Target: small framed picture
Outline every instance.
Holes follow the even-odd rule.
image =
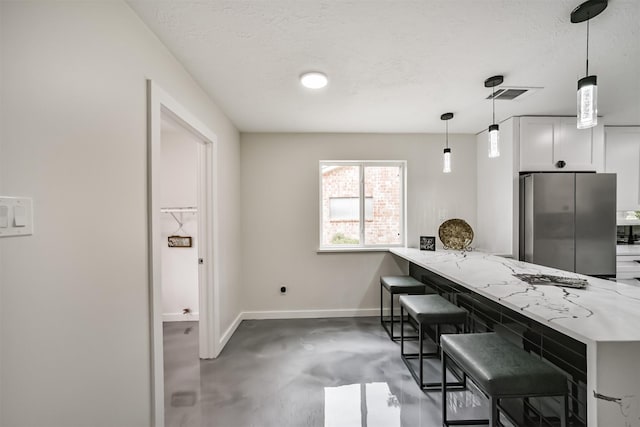
[[[192,247],[192,237],[188,236],[179,236],[173,235],[175,236],[169,236],[168,239],[168,247]]]
[[[435,251],[436,241],[435,236],[420,236],[420,250]]]

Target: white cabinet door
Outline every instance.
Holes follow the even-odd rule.
[[[604,144],[603,129],[602,124],[594,128],[583,130],[577,130],[575,117],[520,117],[520,172],[550,171],[597,171],[602,172],[604,168]]]
[[[557,122],[556,118],[548,117],[520,117],[520,171],[526,172],[531,171],[547,171],[556,170],[554,163],[554,150]]]
[[[605,131],[606,137],[606,156],[605,169],[607,173],[617,173],[617,210],[622,211],[640,210],[640,127],[607,127]]]
[[[559,135],[558,142],[555,147],[554,158],[554,164],[559,161],[564,161],[566,164],[562,170],[580,171],[591,171],[595,170],[594,164],[593,133],[592,129],[577,129],[575,117],[563,117],[558,119],[559,126],[558,127]]]

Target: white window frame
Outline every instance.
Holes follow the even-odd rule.
[[[341,160],[319,160],[319,193],[318,197],[319,205],[319,243],[318,252],[342,252],[365,251],[382,251],[394,247],[404,247],[406,243],[406,203],[407,199],[406,194],[407,160],[351,160],[347,161]],[[323,175],[322,171],[324,166],[360,166],[359,188],[360,206],[360,243],[351,245],[344,244],[340,245],[323,244]],[[365,238],[365,203],[361,203],[365,198],[364,177],[365,167],[375,167],[377,166],[395,166],[400,167],[401,181],[401,187],[400,191],[401,197],[400,230],[401,238],[399,244],[384,244],[368,245],[364,244]]]

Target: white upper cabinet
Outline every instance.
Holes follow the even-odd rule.
[[[577,130],[575,117],[519,117],[520,123],[520,172],[550,171],[604,171],[604,130],[601,124],[591,129]]]
[[[520,171],[530,171],[553,170],[555,137],[557,137],[557,124],[556,120],[544,117],[520,117]]]
[[[606,127],[605,131],[606,137],[606,162],[605,166],[606,172],[617,174],[617,210],[622,211],[631,211],[640,210],[640,126],[634,126],[632,127]]]

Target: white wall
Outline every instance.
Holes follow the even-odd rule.
[[[173,213],[183,224],[181,229],[172,215],[164,212],[161,216],[161,261],[163,316],[163,321],[177,321],[198,320],[198,303],[199,299],[198,276],[198,241],[197,237],[198,229],[196,213]],[[185,131],[174,130],[170,131],[163,130],[161,134],[161,206],[166,207],[196,207],[198,191],[198,147],[201,142],[192,137]],[[167,237],[175,235],[192,236],[192,248],[168,247]],[[190,308],[191,314],[183,314],[184,308]]]
[[[242,169],[243,279],[243,309],[250,312],[308,310],[346,310],[345,315],[356,309],[371,309],[363,314],[375,314],[379,303],[379,275],[384,274],[399,274],[405,266],[388,253],[316,253],[318,246],[319,199],[318,160],[379,160],[407,160],[408,230],[408,246],[417,247],[420,235],[436,235],[439,224],[449,217],[461,217],[475,227],[476,205],[476,152],[474,135],[450,135],[453,158],[453,174],[442,174],[442,153],[445,135],[387,134],[243,134],[241,138]],[[282,284],[288,286],[289,293],[282,297],[278,291]],[[272,315],[268,313],[250,313],[248,317]]]
[[[619,219],[626,218],[626,211],[635,211],[640,209],[640,126],[608,126],[604,127],[606,141],[605,154],[605,171],[608,173],[617,173],[617,182],[616,203]]]
[[[1,85],[0,190],[2,195],[22,195],[34,197],[35,235],[28,237],[0,239],[0,283],[2,296],[0,314],[2,426],[149,426],[151,413],[149,295],[147,225],[147,133],[146,78],[151,78],[218,135],[218,181],[221,260],[219,267],[223,331],[239,313],[240,236],[239,187],[239,139],[237,130],[124,2],[57,2],[45,1],[1,2]]]
[[[519,130],[517,119],[510,118],[500,124],[500,156],[496,158],[488,158],[488,138],[486,130],[477,135],[477,212],[476,245],[478,249],[490,253],[518,258],[518,248],[519,174],[519,150],[517,145]]]
[[[0,243],[0,384],[4,383],[2,372],[2,338],[1,333],[2,329],[2,277],[4,276],[3,271],[3,247]],[[4,94],[2,82],[3,82],[4,63],[2,52],[4,51],[0,49],[0,112],[3,111]],[[0,114],[0,159],[3,158],[2,144],[3,126],[3,120],[4,114]],[[3,46],[2,42],[3,34],[1,27],[3,20],[3,11],[0,5],[0,46]],[[2,404],[3,400],[2,393],[2,386],[0,386],[0,424],[2,424],[3,414]],[[0,189],[3,189],[2,181],[3,171],[1,159],[0,161]]]

